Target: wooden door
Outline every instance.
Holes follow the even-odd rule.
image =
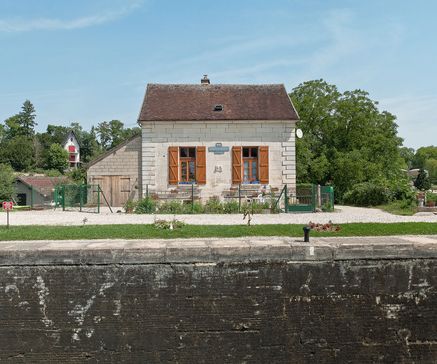
[[[98,184],[111,207],[122,207],[129,198],[131,191],[131,181],[130,177],[122,176],[100,176],[96,177],[93,177],[91,181],[92,184]],[[102,206],[106,205],[105,197],[101,196],[100,201]]]

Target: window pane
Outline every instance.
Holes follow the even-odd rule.
[[[258,154],[258,148],[256,147],[252,148],[251,149],[251,157],[257,158]]]
[[[188,148],[180,148],[180,157],[188,157]]]
[[[249,157],[249,148],[243,148],[243,157]]]
[[[194,161],[190,161],[189,164],[189,180],[191,181],[195,181],[195,163]]]
[[[196,154],[195,152],[195,148],[188,148],[189,150],[189,157],[194,158],[195,158]]]
[[[252,162],[252,180],[257,180],[257,162],[258,161],[254,160]]]
[[[183,181],[187,181],[187,162],[182,162],[181,165],[181,180]]]
[[[248,161],[244,161],[244,173],[243,180],[244,182],[248,182],[250,177],[249,176],[249,163]]]

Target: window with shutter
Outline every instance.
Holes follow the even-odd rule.
[[[205,146],[201,146],[196,148],[196,182],[199,184],[205,184],[206,182],[206,148]]]
[[[168,174],[168,183],[171,184],[177,184],[178,182],[178,164],[179,166],[178,159],[178,147],[169,147],[168,150],[169,171]]]
[[[259,163],[259,180],[261,184],[268,184],[269,182],[269,159],[268,146],[262,146],[260,147],[259,148],[259,157],[258,155]]]
[[[242,183],[242,148],[239,146],[234,146],[232,149],[232,182],[233,184],[237,184]]]

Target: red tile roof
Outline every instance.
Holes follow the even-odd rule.
[[[172,84],[168,85],[158,84],[148,84],[146,93],[138,121],[167,121],[248,120],[298,120],[298,115],[287,94],[284,85],[279,84],[271,85],[227,85],[223,84],[211,85],[200,85]],[[214,111],[215,105],[223,105],[223,111]]]
[[[58,177],[36,176],[21,176],[16,178],[26,184],[32,187],[41,193],[47,195],[51,193],[55,186],[62,183],[66,183],[68,177]]]

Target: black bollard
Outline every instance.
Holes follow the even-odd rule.
[[[303,226],[304,236],[304,242],[309,242],[310,234],[310,232],[311,228],[307,226],[305,226],[304,228]]]

